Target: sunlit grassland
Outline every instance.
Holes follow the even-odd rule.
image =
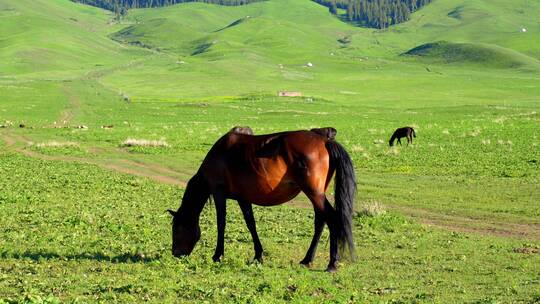
[[[3,292],[0,298],[16,300],[42,298],[87,301],[218,301],[245,302],[291,301],[332,301],[472,302],[476,301],[531,302],[539,297],[533,286],[538,284],[538,255],[521,251],[538,250],[538,241],[531,232],[522,239],[513,231],[507,237],[483,236],[495,222],[498,226],[527,225],[534,231],[540,214],[538,202],[538,106],[532,101],[436,107],[421,106],[404,108],[356,105],[317,98],[282,99],[261,95],[218,101],[190,102],[127,102],[115,91],[89,80],[34,87],[45,94],[40,98],[31,98],[35,91],[17,90],[3,107],[5,117],[14,121],[14,126],[0,131],[19,141],[16,145],[24,151],[67,159],[63,161],[44,161],[15,154],[2,149],[2,239],[0,243]],[[227,231],[226,259],[222,265],[210,262],[215,240],[215,215],[210,203],[203,213],[203,238],[190,259],[176,260],[170,254],[170,220],[164,210],[178,206],[183,187],[162,185],[144,178],[129,176],[70,161],[71,156],[103,163],[126,159],[153,164],[179,172],[184,182],[195,171],[213,142],[233,125],[250,125],[257,134],[332,125],[338,129],[338,140],[344,144],[354,159],[359,185],[357,207],[376,200],[391,212],[375,218],[355,217],[355,232],[359,256],[358,263],[345,262],[336,276],[320,273],[327,261],[328,235],[324,235],[314,271],[296,266],[308,245],[312,231],[312,211],[302,195],[293,206],[255,209],[259,231],[267,252],[265,264],[251,264],[252,244],[236,204],[230,202]],[[388,148],[387,140],[394,126],[413,125],[419,134],[412,146]],[[464,226],[454,218],[470,220],[465,230],[478,229],[482,234],[452,232],[418,224],[434,216],[443,218],[436,225],[460,230]],[[129,138],[167,141],[168,147],[124,147],[123,142]],[[67,128],[53,128],[63,111],[75,111]],[[27,98],[33,100],[35,107],[22,109],[16,105]],[[52,141],[75,143],[64,147],[47,146]],[[57,108],[46,107],[51,95],[58,104]],[[403,214],[412,214],[415,220],[409,220]],[[23,120],[27,128],[16,127]],[[68,90],[72,99],[62,94]]]
[[[279,301],[307,302],[336,301],[466,302],[473,301],[533,302],[539,298],[534,287],[537,283],[538,255],[519,252],[535,244],[529,242],[455,233],[421,226],[393,213],[373,218],[357,216],[354,220],[359,259],[357,263],[345,262],[336,276],[321,272],[327,260],[328,236],[324,234],[314,271],[297,265],[311,237],[312,213],[309,209],[283,207],[255,209],[260,234],[267,253],[264,265],[251,263],[252,245],[238,208],[234,203],[230,203],[226,239],[226,258],[220,265],[210,261],[215,241],[215,215],[211,204],[204,210],[202,220],[203,236],[193,255],[187,259],[175,259],[169,253],[170,241],[169,218],[163,209],[175,206],[182,193],[181,189],[152,182],[139,178],[101,170],[93,166],[38,160],[2,152],[1,172],[10,172],[2,181],[2,237],[0,241],[1,297],[8,301],[17,299],[37,302],[41,299],[90,302],[115,301],[185,302],[212,301],[253,302],[261,303]]]
[[[0,1],[0,126],[0,199],[0,302],[211,302],[268,303],[273,302],[538,303],[540,188],[540,96],[538,3],[531,1],[435,1],[412,16],[409,22],[384,30],[356,28],[329,15],[327,9],[309,1],[272,0],[240,7],[223,7],[198,3],[183,4],[160,9],[133,10],[118,24],[108,12],[62,0],[34,1]],[[215,141],[234,125],[250,126],[256,134],[330,126],[338,130],[337,138],[353,157],[359,187],[354,231],[359,262],[345,261],[337,275],[322,273],[328,257],[328,235],[324,233],[314,269],[297,266],[312,238],[313,214],[303,194],[291,204],[273,208],[254,208],[259,232],[267,253],[264,265],[252,264],[252,243],[236,203],[230,201],[224,263],[210,262],[215,240],[215,213],[210,203],[202,214],[203,236],[192,257],[177,260],[170,255],[170,218],[164,210],[177,208],[186,183]],[[505,49],[486,62],[444,62],[452,47],[423,58],[400,55],[413,47],[440,40],[471,44],[470,52]],[[413,145],[388,148],[388,140],[395,127],[414,126],[418,135]],[[361,216],[362,204],[376,204],[389,212],[375,217]],[[303,98],[276,98],[279,90],[301,91]],[[164,142],[168,145],[125,146],[127,140]]]
[[[537,181],[538,177],[539,141],[537,128],[539,116],[538,108],[526,102],[521,105],[478,105],[451,107],[425,107],[401,109],[343,105],[324,100],[260,98],[219,102],[185,103],[127,103],[114,93],[95,87],[87,87],[81,83],[70,83],[70,90],[82,101],[99,92],[102,99],[95,97],[90,104],[81,103],[69,128],[51,128],[53,121],[31,129],[12,130],[13,134],[27,136],[34,145],[54,140],[77,143],[77,147],[58,148],[33,146],[26,148],[47,154],[68,156],[74,153],[100,159],[124,157],[149,160],[186,173],[194,172],[208,149],[222,134],[235,125],[249,125],[258,134],[283,130],[306,129],[319,126],[335,126],[338,130],[338,138],[351,152],[358,172],[360,187],[359,200],[375,199],[391,204],[413,206],[462,215],[474,215],[481,218],[495,217],[518,223],[522,221],[535,223],[539,213]],[[394,126],[413,125],[419,136],[411,147],[388,148],[387,140]],[[124,147],[123,142],[129,138],[152,140],[166,140],[168,147]],[[97,153],[95,148],[101,148],[111,153]],[[75,125],[85,125],[89,129],[75,129]],[[102,125],[113,125],[113,129],[103,129]]]

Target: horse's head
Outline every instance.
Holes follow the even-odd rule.
[[[210,195],[208,183],[204,177],[200,174],[195,174],[188,182],[180,207],[177,211],[167,210],[173,216],[172,227],[172,254],[176,256],[190,255],[200,238],[199,218],[203,208],[207,201]]]
[[[179,212],[175,212],[171,210],[167,211],[173,216],[172,231],[172,254],[177,257],[182,256],[189,255],[193,250],[201,235],[200,230],[198,222],[190,223],[192,221],[182,221],[182,217],[180,216]]]

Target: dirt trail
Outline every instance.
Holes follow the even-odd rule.
[[[404,215],[422,224],[452,231],[485,235],[489,235],[508,238],[524,239],[531,240],[540,240],[540,224],[529,223],[529,224],[516,223],[483,219],[477,219],[469,217],[456,215],[450,215],[439,212],[430,211],[425,209],[396,205],[387,205],[388,209]],[[311,209],[312,205],[305,196],[301,195],[290,202],[288,204],[297,208],[302,208]],[[329,193],[328,196],[331,202],[334,200],[333,195]]]
[[[528,224],[505,222],[500,222],[493,220],[476,219],[457,215],[451,215],[440,213],[418,208],[413,208],[393,205],[390,208],[408,216],[424,224],[441,228],[448,230],[459,232],[473,233],[485,235],[493,235],[503,237],[509,237],[523,239],[529,239],[540,240],[540,224]]]
[[[125,159],[105,159],[94,157],[90,158],[69,156],[58,156],[46,155],[26,148],[31,141],[23,136],[10,134],[3,132],[0,135],[5,142],[7,149],[20,153],[26,156],[45,160],[73,162],[91,164],[107,169],[143,177],[146,177],[161,183],[185,187],[186,183],[184,179],[185,174],[170,169],[153,163],[147,163]],[[97,148],[92,151],[98,151]]]
[[[81,108],[82,102],[77,95],[75,95],[67,85],[63,85],[63,90],[65,94],[68,98],[68,103],[65,109],[61,112],[59,117],[56,123],[56,126],[69,126],[76,112]]]

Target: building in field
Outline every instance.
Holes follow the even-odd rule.
[[[278,94],[279,97],[300,97],[304,95],[300,92],[292,91],[279,91]]]

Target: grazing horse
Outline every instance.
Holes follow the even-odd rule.
[[[330,231],[330,260],[326,271],[332,272],[336,271],[338,254],[349,253],[354,260],[354,245],[352,231],[352,221],[353,207],[356,189],[355,174],[352,162],[347,152],[334,138],[336,132],[334,128],[318,129],[314,131],[303,130],[255,136],[239,130],[235,127],[219,139],[209,151],[196,174],[189,180],[180,206],[177,211],[168,210],[173,217],[172,232],[172,255],[177,256],[190,255],[200,237],[199,220],[203,207],[211,195],[214,199],[217,217],[218,238],[213,261],[220,261],[224,253],[224,237],[227,199],[237,200],[254,243],[255,260],[262,261],[263,249],[258,236],[252,208],[252,204],[263,206],[273,206],[288,202],[303,191],[310,200],[314,209],[314,234],[309,248],[301,264],[311,266],[320,237],[326,222]],[[325,194],[335,171],[336,176],[335,181],[335,208],[330,204]]]
[[[406,137],[407,139],[407,146],[410,142],[412,145],[413,141],[413,137],[416,138],[416,134],[413,128],[411,127],[402,127],[404,128],[399,128],[395,130],[389,141],[389,146],[393,146],[395,140],[397,139],[397,141],[401,146],[401,138]]]

